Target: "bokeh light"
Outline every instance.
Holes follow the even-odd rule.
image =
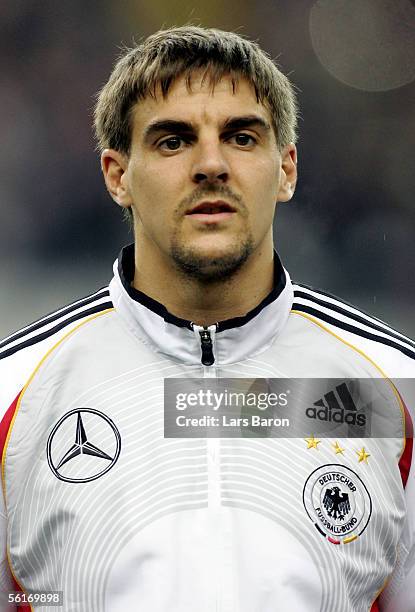
[[[313,48],[322,65],[337,79],[350,86],[366,91],[386,91],[400,87],[414,80],[415,76],[415,8],[409,0],[319,0],[313,6],[310,12],[310,32]]]

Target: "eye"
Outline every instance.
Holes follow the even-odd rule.
[[[257,141],[254,137],[248,134],[244,133],[238,133],[229,138],[229,140],[234,142],[237,145],[243,147],[247,147],[255,145]]]
[[[180,149],[183,144],[185,144],[185,142],[182,137],[176,136],[171,136],[159,143],[159,148],[166,151],[175,151]]]

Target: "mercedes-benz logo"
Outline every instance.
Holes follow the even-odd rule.
[[[64,415],[53,428],[49,436],[47,444],[47,455],[49,466],[56,477],[64,482],[83,483],[97,479],[107,473],[114,465],[118,459],[121,449],[121,439],[118,429],[110,418],[102,412],[89,408],[77,408]]]

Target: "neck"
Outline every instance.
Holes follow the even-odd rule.
[[[132,286],[165,306],[169,312],[178,317],[189,320],[199,325],[207,326],[216,322],[236,317],[243,316],[258,305],[272,291],[274,280],[274,267],[272,242],[269,248],[258,248],[232,277],[223,281],[206,283],[188,278],[176,269],[172,262],[166,258],[147,257],[136,242],[135,249],[135,272]]]

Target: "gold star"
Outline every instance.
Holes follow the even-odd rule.
[[[333,447],[335,451],[335,454],[343,454],[345,450],[345,449],[340,447],[339,443],[337,441],[331,445],[333,446]]]
[[[318,449],[318,445],[321,441],[322,440],[315,439],[314,436],[310,437],[305,439],[308,445],[307,447],[308,449],[315,448],[317,451]]]
[[[368,461],[368,457],[372,456],[371,455],[367,453],[364,447],[361,447],[363,448],[359,451],[355,451],[358,456],[358,462],[365,462],[367,465]]]

